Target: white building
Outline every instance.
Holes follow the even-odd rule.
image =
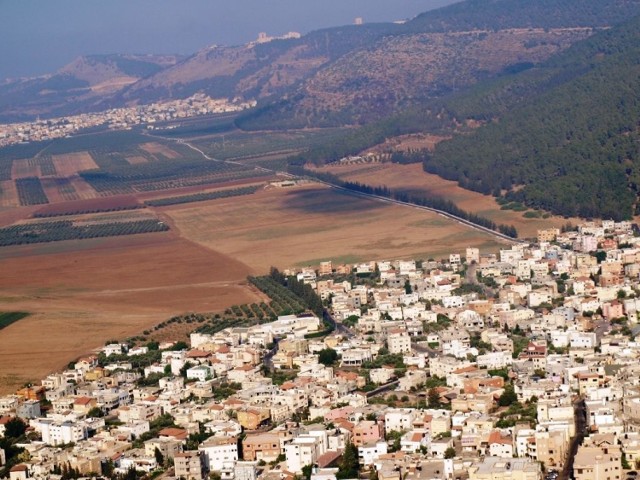
[[[34,420],[31,424],[40,432],[44,443],[55,446],[72,443],[76,443],[87,438],[87,430],[85,425],[81,422],[67,421],[58,422],[52,419],[47,419],[43,418]]]
[[[211,437],[199,446],[199,451],[203,452],[205,468],[209,471],[221,471],[223,468],[225,463],[238,460],[238,442],[236,438],[230,437]]]
[[[387,339],[388,347],[390,354],[400,354],[407,353],[411,352],[411,343],[410,336],[405,332],[397,332],[389,335]]]

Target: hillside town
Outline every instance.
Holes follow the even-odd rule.
[[[102,127],[114,130],[127,130],[136,125],[147,125],[149,129],[154,129],[156,123],[171,121],[205,115],[240,111],[255,106],[255,101],[244,102],[236,99],[230,102],[227,98],[213,99],[202,93],[198,93],[188,98],[166,101],[144,105],[112,109],[100,112],[80,114],[20,123],[0,124],[0,148],[15,144],[29,142],[36,142],[68,137],[86,130]]]
[[[90,478],[155,478],[197,480],[337,480],[341,479],[416,480],[449,479],[490,480],[535,480],[563,478],[625,480],[635,478],[640,467],[640,325],[640,235],[631,222],[604,221],[538,231],[537,243],[515,243],[493,254],[471,247],[442,259],[375,261],[346,265],[328,261],[312,267],[284,271],[282,275],[311,286],[325,307],[322,317],[310,310],[247,326],[222,328],[216,332],[194,331],[187,341],[137,343],[114,341],[41,381],[0,399],[0,465],[11,480]]]

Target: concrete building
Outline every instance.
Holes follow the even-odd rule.
[[[188,451],[186,452],[175,454],[174,460],[175,476],[179,478],[183,478],[186,480],[203,480],[205,477],[204,468],[203,453],[200,451]]]

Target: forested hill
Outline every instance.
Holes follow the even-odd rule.
[[[609,1],[595,0],[468,0],[419,15],[406,25],[408,30],[416,32],[443,32],[473,30],[493,30],[509,28],[559,28],[589,26],[595,27],[612,25],[623,22],[638,13],[638,2],[634,0],[615,0]]]
[[[628,218],[634,213],[640,182],[640,16],[628,22],[593,36],[536,68],[480,86],[447,102],[445,106],[450,116],[462,122],[471,118],[484,121],[485,125],[441,144],[424,162],[426,170],[457,181],[463,186],[488,193],[509,190],[506,197],[562,215],[619,219]]]
[[[347,51],[334,61],[327,62],[306,78],[279,95],[263,99],[259,108],[238,120],[241,128],[254,130],[366,124],[466,88],[480,81],[510,73],[538,64],[592,34],[593,30],[612,26],[640,13],[640,0],[467,0],[443,8],[426,12],[393,31],[388,31],[369,44]]]

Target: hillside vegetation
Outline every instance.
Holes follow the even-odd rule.
[[[483,85],[446,103],[445,107],[449,116],[459,120],[474,119],[487,123],[482,127],[438,145],[435,152],[426,156],[424,164],[426,170],[457,181],[465,187],[484,192],[498,194],[505,191],[508,199],[568,216],[628,218],[633,214],[640,183],[639,168],[640,70],[640,17],[630,22],[597,35],[538,67],[508,79]]]
[[[200,91],[212,97],[259,99],[260,108],[237,123],[244,129],[262,129],[352,125],[368,123],[416,104],[456,92],[485,79],[510,74],[537,64],[591,34],[593,30],[613,25],[640,12],[640,0],[469,0],[424,13],[403,25],[389,23],[345,26],[314,31],[297,39],[279,40],[257,45],[207,47],[186,58],[167,56],[107,55],[82,57],[48,77],[14,81],[0,86],[0,119],[33,118],[37,115],[52,116],[186,97]]]
[[[334,62],[328,63],[284,95],[263,102],[257,110],[240,119],[238,123],[244,129],[291,128],[369,123],[387,115],[395,114],[417,104],[424,104],[462,90],[480,81],[511,74],[532,67],[591,34],[592,30],[614,25],[640,13],[640,3],[636,0],[543,0],[534,2],[527,0],[469,0],[423,13],[394,32],[388,33],[363,48],[354,48]]]

